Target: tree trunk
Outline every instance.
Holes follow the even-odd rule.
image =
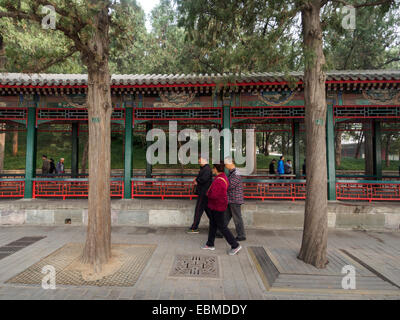
[[[5,150],[5,139],[6,135],[4,131],[3,131],[5,128],[5,123],[1,123],[0,126],[0,164],[0,173],[3,173],[4,166]]]
[[[17,123],[14,127],[12,142],[12,154],[14,157],[17,156],[18,152],[18,127]]]
[[[341,127],[339,123],[337,126],[337,129],[335,133],[335,156],[336,168],[339,168],[341,164],[342,145],[342,131],[340,131]]]
[[[265,156],[269,156],[269,144],[270,134],[269,132],[267,133],[266,134],[264,146],[264,154]]]
[[[326,75],[323,70],[325,59],[322,46],[322,31],[320,19],[320,0],[314,0],[306,2],[301,14],[302,18],[303,38],[305,61],[304,84],[306,140],[307,180],[304,226],[301,249],[298,258],[318,268],[325,268],[327,261],[327,239],[328,233],[327,212],[327,173],[326,150],[326,113],[327,111],[325,85]]]
[[[5,51],[4,43],[2,34],[0,32],[0,72],[4,72],[6,71],[6,67],[7,59]]]
[[[88,69],[88,84],[87,103],[89,118],[89,190],[88,213],[88,224],[86,242],[83,254],[82,261],[91,265],[96,273],[102,271],[102,265],[108,262],[111,256],[111,205],[110,201],[111,149],[111,120],[112,108],[110,84],[111,80],[108,63],[109,51],[109,24],[108,7],[103,7],[93,19],[93,29],[92,38],[89,43],[90,51],[94,57],[88,57],[86,61]]]
[[[85,145],[82,156],[81,163],[81,172],[82,174],[86,174],[86,171],[88,159],[89,139],[89,136],[88,138]]]
[[[358,159],[360,158],[360,154],[361,148],[363,142],[364,136],[364,132],[361,132],[360,136],[359,136],[356,149],[354,157],[356,158],[354,159]]]

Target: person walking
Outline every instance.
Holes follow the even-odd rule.
[[[278,174],[282,175],[285,174],[284,165],[284,156],[281,156],[279,161],[278,164]]]
[[[207,244],[201,247],[204,250],[216,250],[214,245],[217,229],[219,229],[224,237],[231,247],[231,250],[227,253],[230,255],[236,255],[242,248],[228,228],[225,224],[224,217],[224,213],[228,206],[228,200],[227,191],[229,186],[229,182],[224,172],[224,162],[219,164],[214,164],[213,168],[213,172],[216,176],[210,188],[207,193],[208,199],[208,207],[210,210],[209,214],[210,222],[208,239]]]
[[[211,185],[212,181],[212,171],[205,156],[200,156],[198,160],[199,160],[200,170],[197,177],[194,180],[194,184],[196,189],[196,193],[198,197],[195,208],[194,220],[192,225],[186,233],[193,234],[199,234],[199,224],[204,210],[209,218],[209,211],[207,205],[208,200],[206,194]]]
[[[244,202],[244,196],[242,180],[237,168],[232,158],[226,158],[225,161],[225,166],[229,171],[228,179],[229,181],[229,186],[227,191],[228,203],[228,207],[225,213],[225,224],[227,228],[232,218],[234,222],[237,234],[236,241],[246,241],[245,229],[241,212],[241,207]]]
[[[42,167],[42,174],[44,175],[48,175],[50,171],[50,162],[47,157],[46,155],[42,155],[42,162],[43,160]]]

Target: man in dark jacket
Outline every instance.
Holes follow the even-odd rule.
[[[42,174],[44,175],[48,175],[50,171],[50,162],[45,154],[44,156],[43,154],[42,159],[43,162],[42,167]]]
[[[229,181],[229,186],[227,191],[228,203],[228,207],[225,213],[225,225],[228,226],[232,217],[234,222],[237,234],[236,241],[245,241],[246,239],[244,224],[241,212],[241,205],[244,204],[244,192],[241,177],[235,165],[234,161],[230,158],[226,158],[224,162],[225,162],[225,166],[229,171],[228,179]]]
[[[207,216],[209,216],[208,207],[207,208],[208,200],[206,194],[210,187],[212,182],[212,171],[205,156],[200,156],[199,158],[200,170],[198,176],[194,180],[194,184],[196,189],[196,193],[198,197],[197,200],[195,209],[194,220],[192,225],[188,231],[191,234],[195,234],[199,233],[199,224],[204,211],[206,211]]]

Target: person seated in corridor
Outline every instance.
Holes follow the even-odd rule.
[[[287,160],[287,161],[284,166],[285,175],[286,174],[292,174],[292,164],[291,160]]]
[[[65,173],[64,162],[64,158],[60,158],[60,160],[57,164],[56,169],[56,173],[59,174],[63,174]]]
[[[231,250],[227,253],[230,255],[236,255],[242,248],[238,242],[225,224],[224,213],[228,206],[228,198],[227,193],[229,185],[229,181],[224,172],[225,166],[223,162],[219,164],[214,164],[213,168],[213,172],[216,176],[210,188],[207,193],[210,222],[208,240],[205,246],[200,247],[204,250],[215,250],[214,244],[217,230],[220,230],[222,234],[231,247]]]

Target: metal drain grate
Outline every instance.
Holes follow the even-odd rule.
[[[57,285],[87,286],[112,287],[130,287],[134,286],[151,258],[156,248],[156,245],[145,245],[113,244],[112,248],[113,256],[113,261],[117,262],[115,270],[101,279],[95,280],[85,279],[78,263],[82,255],[84,244],[74,243],[69,243],[54,252],[28,268],[24,271],[7,281],[7,283],[30,285],[41,285],[43,277],[42,270],[44,266],[50,265],[54,267],[56,271],[56,281]]]
[[[190,255],[176,255],[174,263],[172,269],[169,276],[176,277],[189,277],[212,278],[219,278],[219,271],[218,256]]]
[[[45,236],[40,236],[36,237],[24,237],[10,243],[4,246],[0,247],[0,260],[13,254],[20,250],[21,250],[34,243],[46,238]]]

